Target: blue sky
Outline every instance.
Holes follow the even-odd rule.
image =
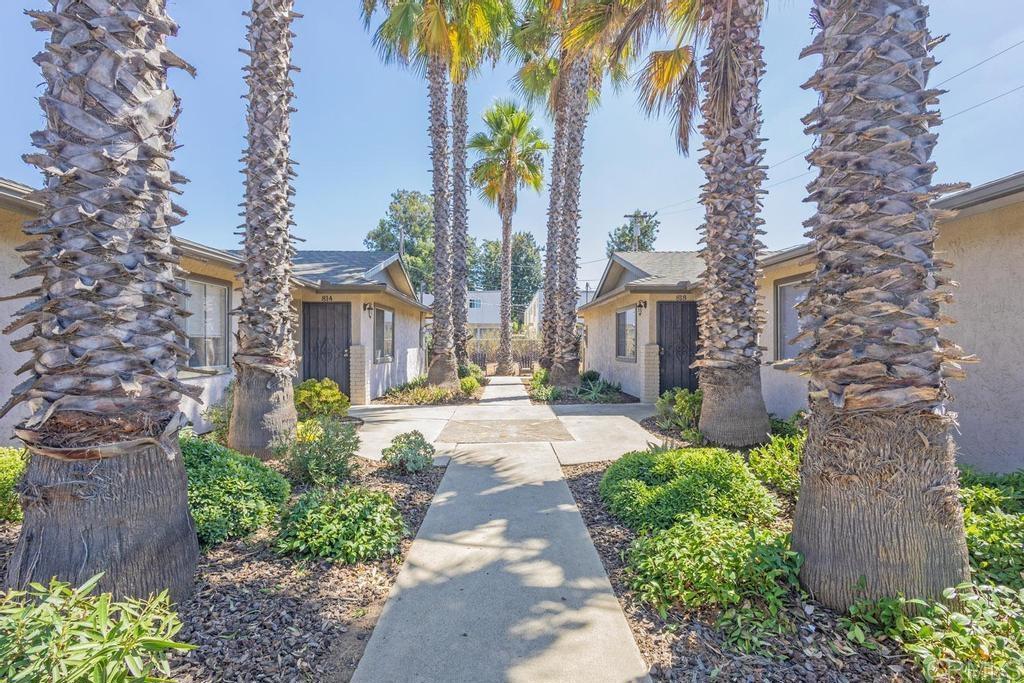
[[[356,249],[385,211],[391,192],[399,188],[430,190],[425,82],[413,73],[380,62],[358,18],[357,1],[297,0],[295,8],[306,16],[297,22],[294,61],[303,70],[295,76],[298,112],[293,117],[293,158],[297,160],[296,231],[308,248]],[[191,214],[178,231],[183,236],[218,247],[234,247],[242,189],[239,160],[244,137],[243,80],[244,0],[169,0],[169,10],[182,27],[171,47],[199,69],[195,79],[176,71],[171,80],[183,101],[176,168],[191,179],[180,202]],[[658,210],[662,223],[658,249],[695,249],[702,213],[694,199],[703,180],[695,155],[688,159],[678,156],[667,121],[648,120],[637,111],[632,90],[615,93],[608,87],[600,108],[592,114],[585,145],[581,232],[582,279],[594,285],[601,274],[606,234],[632,209]],[[799,120],[814,106],[815,96],[799,87],[816,67],[816,58],[797,59],[811,36],[805,0],[772,1],[763,32],[767,66],[762,95],[770,192],[765,201],[766,242],[771,249],[802,242],[801,222],[813,209],[802,201],[810,175],[802,155],[783,162],[811,145]],[[35,97],[40,91],[40,73],[31,58],[41,47],[45,35],[32,30],[21,6],[42,7],[49,3],[5,1],[0,11],[0,87],[0,175],[37,186],[40,175],[19,158],[29,150],[29,133],[43,124]],[[1020,133],[1023,89],[955,117],[942,126],[936,155],[940,180],[964,180],[977,184],[1024,169],[1024,138]],[[942,64],[932,73],[935,84],[1024,38],[1024,11],[1017,0],[932,1],[932,33],[952,35],[935,53]],[[940,107],[946,117],[1024,84],[1024,44],[950,81]],[[479,115],[495,99],[510,96],[511,66],[504,64],[470,82],[471,131],[479,129]],[[521,196],[515,229],[531,230],[543,244],[546,195]],[[470,208],[471,234],[494,239],[500,230],[497,214],[474,198]],[[536,118],[548,135],[551,127],[540,111]]]

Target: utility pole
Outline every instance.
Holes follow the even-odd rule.
[[[640,251],[639,246],[639,222],[641,219],[648,220],[653,220],[657,215],[657,211],[652,213],[648,212],[642,212],[638,210],[630,214],[624,215],[624,218],[629,219],[632,235],[632,251]]]

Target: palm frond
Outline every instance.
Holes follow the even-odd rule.
[[[669,113],[673,117],[677,146],[684,155],[689,154],[689,140],[692,132],[693,122],[699,103],[699,86],[698,71],[693,46],[682,46],[674,49],[651,52],[643,68],[637,77],[638,102],[642,110],[649,116],[659,116]]]

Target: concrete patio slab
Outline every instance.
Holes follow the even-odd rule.
[[[452,418],[454,420],[464,421],[473,420],[550,420],[556,417],[550,407],[541,405],[533,406],[528,400],[524,403],[505,403],[497,405],[489,405],[485,403],[478,405],[459,406]]]
[[[570,441],[574,438],[559,419],[534,420],[514,420],[452,420],[447,423],[438,438],[442,441],[466,444],[487,443],[516,443]]]
[[[352,680],[361,683],[392,681],[443,682],[454,681],[622,683],[648,680],[646,667],[549,444],[527,444],[458,446]]]

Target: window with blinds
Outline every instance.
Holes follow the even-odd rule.
[[[394,311],[386,308],[376,307],[374,318],[374,363],[387,363],[393,361],[395,353],[394,326]]]
[[[800,332],[799,316],[795,307],[807,298],[810,285],[805,281],[776,284],[776,304],[777,308],[776,323],[776,341],[777,345],[776,360],[793,359],[808,345],[806,341],[799,343],[792,343],[792,339]]]
[[[615,336],[616,346],[616,357],[620,360],[635,361],[637,350],[637,328],[636,307],[634,306],[616,312],[616,332]]]
[[[228,360],[228,332],[229,290],[227,286],[190,279],[179,279],[178,283],[187,290],[188,296],[180,296],[180,306],[190,314],[184,318],[183,324],[192,354],[189,359],[189,367],[204,368],[226,367]]]

